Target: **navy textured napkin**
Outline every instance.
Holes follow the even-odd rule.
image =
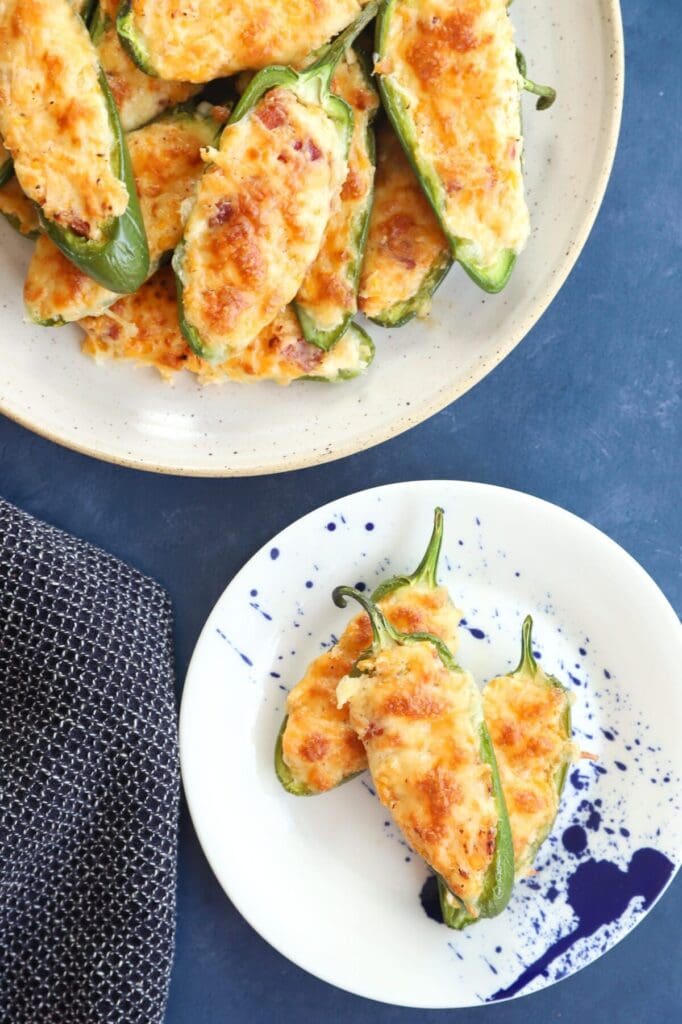
[[[170,601],[160,586],[107,554],[37,521],[0,499],[0,1022],[13,1024],[155,1024],[163,1020],[173,948],[179,783]]]

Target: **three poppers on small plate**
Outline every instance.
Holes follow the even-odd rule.
[[[436,577],[443,533],[443,512],[436,508],[433,532],[423,560],[413,574],[386,579],[369,597],[354,588],[338,587],[332,596],[340,608],[350,599],[358,601],[363,611],[349,622],[336,644],[315,659],[287,696],[287,712],[275,746],[275,771],[287,792],[298,797],[325,793],[369,768],[379,800],[387,807],[411,848],[425,860],[437,876],[443,921],[456,930],[503,911],[511,896],[514,879],[529,873],[540,845],[547,838],[557,814],[568,767],[576,752],[571,732],[571,695],[556,677],[546,674],[532,652],[532,619],[523,620],[520,662],[514,671],[491,679],[481,692],[470,674],[455,659],[461,613]]]
[[[432,294],[455,260],[489,292],[503,288],[529,232],[521,165],[520,94],[525,87],[541,93],[546,106],[552,93],[527,81],[504,0],[355,0],[224,4],[199,0],[179,19],[174,0],[103,0],[96,5],[65,0],[7,0],[0,23],[0,132],[6,148],[0,152],[0,208],[25,235],[40,233],[24,289],[28,315],[42,325],[81,321],[90,353],[134,358],[170,372],[184,365],[209,379],[344,380],[362,373],[373,360],[373,342],[353,318],[359,309],[377,323],[394,327],[427,310]],[[222,76],[236,76],[220,87],[221,105],[202,103],[201,88]],[[355,40],[375,19],[374,38],[360,48]],[[376,134],[372,124],[383,105]]]

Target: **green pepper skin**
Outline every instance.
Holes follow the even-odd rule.
[[[358,358],[355,367],[341,369],[332,376],[328,376],[312,374],[302,376],[299,380],[306,381],[315,381],[323,383],[339,383],[356,378],[364,373],[375,359],[375,346],[370,336],[357,324],[352,322],[345,333],[349,333],[354,336],[358,347]]]
[[[452,235],[442,217],[443,201],[443,187],[440,180],[431,169],[421,162],[418,155],[419,147],[414,127],[409,118],[405,104],[400,92],[386,76],[379,75],[379,86],[386,111],[402,144],[406,154],[452,248],[453,257],[480,288],[489,293],[498,293],[505,287],[511,275],[517,256],[513,250],[501,249],[493,263],[483,264],[475,258],[476,247],[471,242]],[[391,17],[398,0],[386,0],[379,13],[376,25],[375,48],[379,57],[385,56],[385,46]]]
[[[289,67],[275,65],[262,69],[251,80],[231,114],[226,127],[237,123],[253,110],[266,93],[274,88],[288,89],[307,102],[321,106],[335,125],[344,143],[346,155],[350,144],[353,121],[352,111],[344,100],[330,92],[330,81],[336,64],[358,34],[375,15],[379,0],[366,5],[359,17],[327,47],[322,52],[320,57],[301,74]],[[202,339],[195,327],[187,319],[184,302],[184,266],[185,246],[183,240],[176,249],[172,262],[177,282],[178,310],[180,327],[192,350],[203,359],[214,361],[225,357],[225,353],[216,351]]]
[[[13,174],[13,161],[10,157],[3,162],[0,166],[0,188],[9,181]]]
[[[417,315],[427,302],[431,299],[451,268],[453,261],[452,257],[447,255],[434,263],[428,273],[423,279],[418,290],[410,298],[395,304],[379,314],[368,318],[374,323],[387,328],[403,326]]]
[[[414,572],[408,575],[397,575],[386,580],[372,592],[371,601],[376,603],[396,591],[409,586],[425,586],[432,589],[438,585],[437,580],[438,564],[442,545],[443,533],[444,511],[439,507],[434,510],[434,523],[431,536],[422,559]],[[303,784],[297,782],[288,766],[284,762],[282,750],[282,741],[286,728],[288,717],[285,717],[277,737],[275,752],[275,769],[277,777],[284,788],[290,793],[297,796],[320,795]],[[353,773],[338,783],[341,785],[355,777],[357,773]]]
[[[356,299],[358,290],[363,257],[367,239],[374,190],[372,186],[362,207],[356,211],[352,228],[351,246],[352,252],[352,261],[348,267],[348,282]],[[355,312],[355,308],[347,309],[335,327],[327,329],[321,327],[310,312],[295,300],[293,306],[298,318],[304,336],[307,341],[327,351],[343,336]],[[375,137],[372,123],[378,111],[378,106],[368,120],[364,142],[366,154],[373,167],[376,163]],[[376,90],[372,79],[371,64],[367,55],[356,46],[355,51],[363,76],[366,88],[376,95]]]
[[[135,29],[131,0],[123,0],[119,8],[116,20],[116,27],[123,46],[133,61],[143,72],[152,77],[159,77],[152,64],[147,50],[141,43]]]
[[[449,891],[443,879],[437,875],[444,923],[449,927],[459,930],[480,919],[497,916],[505,909],[511,896],[514,879],[514,859],[511,829],[494,750],[486,725],[482,718],[479,728],[480,756],[482,761],[490,766],[494,801],[498,818],[494,855],[485,876],[481,893],[476,906],[477,916],[471,915],[459,900],[457,906],[452,906],[446,898]],[[362,654],[350,675],[361,674],[358,664],[368,657],[376,656],[383,647],[392,644],[406,645],[425,642],[432,644],[445,667],[452,673],[462,672],[447,646],[440,638],[428,633],[403,634],[388,622],[379,608],[356,589],[348,587],[338,587],[333,594],[334,603],[343,608],[349,596],[357,601],[369,616],[373,631],[372,647]]]
[[[123,214],[102,226],[104,238],[101,242],[80,237],[70,230],[40,215],[41,225],[65,256],[87,275],[109,290],[123,294],[135,292],[149,274],[149,252],[129,154],[114,102],[104,74],[100,71],[99,80],[107,104],[114,140],[113,162],[119,177],[128,190],[129,202]]]

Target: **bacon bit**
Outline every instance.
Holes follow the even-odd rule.
[[[90,229],[90,224],[81,218],[72,216],[65,222],[72,232],[81,237],[89,237]],[[65,217],[69,215],[57,215],[54,220],[60,220],[63,216]]]
[[[294,151],[298,151],[302,150],[303,146],[303,142],[300,140],[296,140],[293,145]]]
[[[310,762],[315,762],[320,760],[324,757],[328,750],[330,745],[328,740],[320,734],[315,733],[308,737],[300,747],[299,752],[302,758]]]
[[[293,363],[305,372],[309,372],[318,367],[324,356],[323,350],[307,342],[303,338],[299,338],[285,346],[281,353],[283,358]]]
[[[461,191],[463,187],[459,182],[451,181],[446,183],[446,190],[448,194],[452,194]]]
[[[384,729],[378,726],[376,722],[371,722],[369,726],[362,736],[363,743],[364,742],[380,736],[384,734]]]
[[[286,153],[282,152],[282,153],[278,154],[277,159],[278,161],[283,163],[285,164],[289,163],[289,159]]]
[[[362,176],[358,172],[353,169],[349,169],[348,173],[343,185],[341,193],[341,199],[344,200],[359,198],[364,193],[364,188]]]
[[[580,751],[579,755],[580,759],[585,759],[593,761],[598,761],[599,757],[597,754],[585,751]]]
[[[305,147],[306,154],[309,160],[312,162],[319,160],[323,155],[320,149],[313,140],[309,138],[306,140]]]
[[[120,324],[110,320],[108,324],[107,323],[106,335],[113,340],[117,340],[120,336],[121,332]]]
[[[224,224],[231,219],[234,213],[234,204],[228,199],[224,198],[217,201],[215,205],[215,211],[210,217],[208,223],[209,227],[213,228]]]
[[[220,105],[212,107],[211,111],[211,118],[220,124],[225,124],[229,119],[231,113],[231,109],[229,106]]]
[[[485,842],[485,846],[486,852],[489,857],[493,856],[495,850],[496,840],[496,831],[493,829],[489,829],[486,834]]]
[[[416,268],[416,261],[414,257],[414,247],[412,233],[414,229],[414,222],[408,214],[400,213],[393,216],[387,221],[385,229],[385,244],[389,252],[397,261],[410,270]]]
[[[376,74],[384,75],[392,73],[393,68],[393,63],[391,59],[387,57],[384,57],[374,63],[374,70]]]
[[[259,110],[257,110],[256,115],[264,126],[269,130],[273,130],[287,123],[287,115],[286,111],[282,105],[279,97],[275,96],[268,96],[263,102]]]

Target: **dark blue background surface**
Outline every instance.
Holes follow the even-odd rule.
[[[200,481],[158,477],[102,464],[60,448],[0,419],[0,493],[23,508],[106,548],[160,580],[169,589],[176,608],[179,690],[201,624],[230,578],[261,544],[300,515],[337,496],[379,483],[431,477],[478,480],[525,490],[570,509],[602,529],[636,557],[681,611],[680,542],[682,412],[680,406],[680,248],[682,157],[680,144],[682,9],[681,0],[624,0],[627,64],[624,122],[613,177],[596,227],[574,272],[547,314],[510,357],[470,393],[429,422],[392,442],[344,461],[289,475],[249,480]],[[308,976],[269,948],[238,915],[213,879],[185,813],[181,829],[177,948],[167,1024],[348,1021],[384,1024],[452,1019],[477,1023],[663,1022],[677,1019],[682,1003],[682,882],[678,880],[637,930],[602,960],[571,979],[522,1001],[468,1011],[420,1012],[380,1006],[340,992]]]

